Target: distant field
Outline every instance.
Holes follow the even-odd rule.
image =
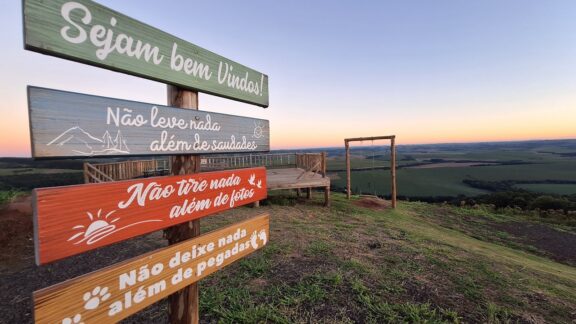
[[[494,143],[443,144],[421,145],[401,145],[397,147],[397,178],[399,195],[411,197],[465,196],[476,196],[489,192],[466,184],[463,180],[475,180],[496,182],[509,180],[522,181],[517,187],[532,191],[553,194],[574,194],[576,185],[558,184],[550,184],[549,181],[576,181],[576,140],[558,140],[556,141],[538,141]],[[35,160],[23,158],[0,158],[0,190],[17,191],[27,191],[32,188],[82,183],[82,160]],[[373,146],[369,141],[367,146],[351,148],[351,169],[365,169],[352,171],[352,190],[357,193],[361,192],[382,195],[390,195],[390,171],[382,169],[390,166],[390,150],[388,146]],[[336,148],[311,149],[306,152],[326,151],[329,157],[327,163],[328,173],[336,176],[332,178],[333,189],[344,190],[346,183],[344,149],[340,147]],[[532,182],[549,182],[545,184],[529,183]]]
[[[387,161],[367,159],[351,159],[351,168],[361,168],[382,167],[389,167],[390,163]],[[327,170],[344,170],[346,167],[345,160],[327,160]]]
[[[519,165],[475,166],[455,168],[451,167],[439,168],[411,168],[397,170],[398,194],[405,196],[456,196],[460,194],[471,196],[482,194],[487,192],[469,186],[463,183],[463,179],[469,179],[489,181],[515,180],[532,181],[555,180],[569,180],[576,181],[576,160],[571,161],[553,159],[546,161],[540,161],[540,163]],[[388,170],[372,170],[370,171],[358,171],[352,172],[352,191],[357,192],[363,192],[381,195],[390,195],[390,174]],[[574,186],[540,185],[551,188],[555,186],[554,193],[563,194],[569,194],[574,193]],[[332,181],[333,186],[342,190],[345,186],[346,172],[340,172],[339,178]]]
[[[576,194],[576,184],[516,184],[515,187],[534,192],[537,192],[549,194]]]
[[[81,172],[80,170],[62,169],[50,169],[28,168],[0,168],[0,176],[16,175],[39,174],[49,174],[64,173],[68,173]]]
[[[447,173],[444,177],[435,172],[442,169],[400,169],[397,174],[398,195],[407,196],[455,196],[462,194],[470,196],[474,196],[486,193],[486,191],[481,190],[470,187],[463,183],[460,175],[452,173]],[[352,184],[351,186],[354,193],[368,193],[376,195],[389,195],[391,191],[390,186],[390,172],[387,170],[376,170],[372,171],[362,171],[352,172],[351,178]],[[345,188],[346,182],[346,176],[345,172],[341,172],[338,179],[332,180],[332,185],[337,188],[341,189]]]

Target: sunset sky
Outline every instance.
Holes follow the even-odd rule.
[[[534,0],[487,0],[477,1],[443,0],[347,1],[184,1],[100,0],[103,5],[268,75],[270,91],[270,107],[266,109],[204,94],[200,94],[200,109],[270,120],[272,149],[287,148],[343,146],[343,138],[396,134],[398,144],[543,139],[576,138],[576,1]],[[5,1],[0,12],[0,26],[2,33],[0,92],[0,156],[30,156],[30,149],[25,86],[30,85],[158,104],[166,104],[166,86],[160,83],[23,50],[21,1]]]

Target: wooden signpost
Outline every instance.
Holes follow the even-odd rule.
[[[268,152],[270,148],[269,139],[269,122],[266,120],[149,104],[34,87],[28,87],[28,94],[32,149],[32,155],[37,158],[56,157],[82,157],[173,154],[199,154],[241,152]]]
[[[89,0],[23,0],[24,39],[26,49],[150,79],[264,107],[268,107],[268,77],[261,73],[133,19]]]
[[[33,193],[36,261],[39,265],[164,228],[170,246],[83,276],[34,292],[35,320],[39,323],[98,323],[119,321],[170,294],[170,323],[198,323],[198,280],[265,245],[269,235],[268,214],[200,236],[200,218],[220,211],[258,201],[266,197],[266,169],[260,168],[199,173],[200,154],[256,152],[269,151],[269,123],[265,120],[198,111],[198,91],[264,107],[268,106],[268,76],[88,0],[23,0],[24,41],[26,49],[169,84],[169,107],[32,87],[28,88],[29,110],[33,157],[40,158],[148,155],[171,155],[173,176],[74,186],[36,189]]]
[[[35,318],[37,323],[107,323],[116,322],[195,282],[266,245],[269,238],[269,216],[265,214],[184,242],[154,251],[83,276],[72,279],[38,291],[34,292]]]
[[[115,182],[35,189],[33,195],[35,233],[36,261],[39,265],[157,230],[206,216],[214,213],[261,200],[266,198],[266,168],[255,168],[204,173],[188,175],[159,177]]]

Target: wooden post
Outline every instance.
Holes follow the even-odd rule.
[[[312,188],[307,188],[306,195],[307,193],[307,199],[311,199]]]
[[[346,187],[347,197],[349,200],[351,197],[351,190],[350,185],[351,187],[351,179],[350,172],[351,174],[350,165],[350,154],[349,143],[346,139],[345,142],[345,148],[346,154],[345,152],[346,166],[346,179],[347,183]]]
[[[83,171],[84,179],[84,183],[89,183],[90,181],[90,179],[88,173],[88,167],[87,163],[89,162],[84,162],[83,165]]]
[[[195,324],[199,322],[199,302],[198,285],[195,283],[169,296],[169,319],[171,324],[178,324],[191,323]],[[164,236],[168,241],[170,246],[180,242],[200,235],[200,218],[193,221],[177,225],[164,230]],[[184,90],[174,86],[168,85],[168,105],[170,106],[191,109],[198,109],[198,93],[193,91]],[[199,172],[200,164],[200,155],[177,155],[171,157],[171,170],[173,175],[178,175],[195,173]]]
[[[391,192],[392,208],[396,208],[397,201],[396,200],[396,194],[397,196],[396,189],[397,191],[396,184],[396,156],[395,139],[393,136],[391,139],[391,163],[390,167],[391,171]]]

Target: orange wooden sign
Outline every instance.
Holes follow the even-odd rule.
[[[34,297],[34,314],[36,323],[109,323],[116,322],[205,277],[212,273],[266,245],[269,238],[269,215],[265,214],[253,218],[184,242],[157,250],[100,270],[58,284],[35,292]]]
[[[125,181],[94,184],[35,189],[33,195],[34,199],[35,243],[36,263],[40,265],[143,234],[195,219],[266,198],[266,168],[251,168],[175,176],[159,177]]]

